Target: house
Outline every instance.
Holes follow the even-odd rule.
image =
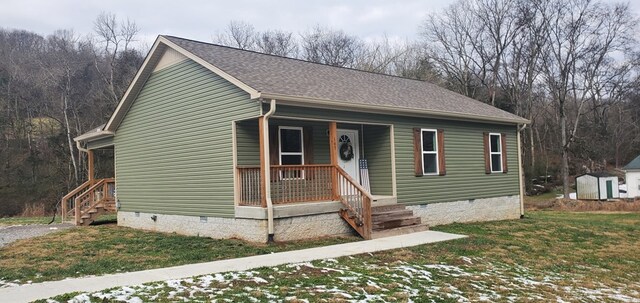
[[[640,155],[637,157],[623,168],[625,172],[625,177],[627,189],[627,198],[636,198],[640,197]]]
[[[576,177],[576,197],[580,200],[604,200],[620,198],[618,183],[618,177],[605,172],[599,172],[595,173],[588,173]]]
[[[528,120],[426,82],[303,61],[168,36],[159,36],[120,103],[106,124],[76,138],[78,146],[93,158],[93,149],[115,148],[115,179],[94,179],[90,172],[90,180],[64,198],[65,216],[85,225],[106,208],[117,210],[118,224],[138,228],[222,238],[239,238],[251,241],[286,240],[354,233],[370,238],[384,235],[384,231],[416,231],[430,225],[472,221],[512,219],[522,216],[522,184],[518,127],[522,127]]]

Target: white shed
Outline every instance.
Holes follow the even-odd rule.
[[[627,196],[629,198],[640,198],[640,156],[636,157],[636,158],[623,168],[626,173],[625,180],[626,178]]]
[[[600,172],[596,173],[589,173],[576,177],[576,193],[577,199],[584,200],[603,200],[619,198],[618,177],[604,172]]]

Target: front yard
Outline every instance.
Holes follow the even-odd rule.
[[[262,269],[252,271],[210,275],[181,280],[173,280],[83,294],[70,294],[54,298],[58,302],[70,300],[77,302],[173,302],[177,301],[290,302],[344,302],[348,301],[401,302],[421,302],[516,301],[535,302],[539,301],[572,302],[640,302],[640,213],[605,214],[549,212],[528,212],[526,219],[511,221],[451,225],[434,228],[438,230],[469,235],[469,238],[399,250]]]
[[[241,257],[318,246],[335,244],[359,240],[355,237],[345,238],[329,238],[310,241],[293,242],[271,245],[254,244],[236,240],[216,240],[208,238],[145,231],[111,225],[100,225],[96,226],[74,228],[40,237],[22,240],[10,244],[0,249],[0,287],[21,284],[64,279],[68,277],[76,277],[142,270]]]

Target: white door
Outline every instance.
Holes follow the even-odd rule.
[[[338,142],[337,146],[338,150],[338,165],[344,170],[355,180],[360,184],[359,169],[359,148],[358,131],[349,129],[338,129],[337,132]]]

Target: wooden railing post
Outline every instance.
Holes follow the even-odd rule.
[[[74,219],[74,223],[75,225],[79,225],[80,221],[80,216],[81,212],[79,197],[76,197],[74,200],[74,208],[75,212]]]
[[[62,198],[61,203],[61,223],[64,223],[66,218],[67,209],[66,204],[67,204],[66,199]]]
[[[335,169],[338,165],[338,158],[337,135],[337,123],[334,121],[329,122],[329,144],[331,165],[335,167],[334,168],[331,173],[332,185],[332,195],[333,200],[337,200],[340,195],[338,183],[338,173],[336,169]]]

